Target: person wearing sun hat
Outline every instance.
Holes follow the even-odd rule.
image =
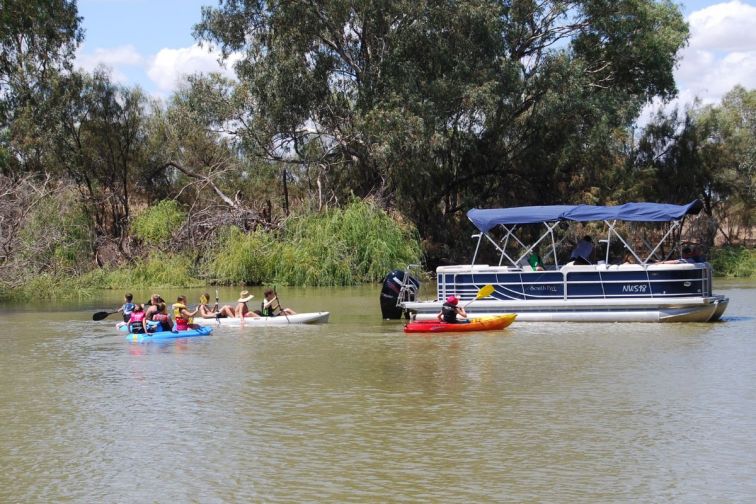
[[[249,310],[247,303],[255,297],[252,295],[247,290],[243,290],[240,294],[235,311],[235,315],[237,318],[250,317],[255,318],[259,318],[259,315]]]
[[[458,306],[459,300],[456,296],[450,295],[443,304],[440,312],[437,316],[438,320],[447,323],[455,323],[466,322],[466,320],[460,320],[459,321],[458,316],[466,319],[467,315],[463,307]]]

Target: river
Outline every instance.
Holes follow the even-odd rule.
[[[156,344],[131,344],[113,330],[116,316],[93,323],[92,312],[121,305],[121,292],[103,292],[96,300],[0,307],[0,503],[98,502],[484,502],[754,502],[756,490],[756,281],[716,281],[716,291],[732,298],[723,322],[707,324],[558,324],[517,323],[495,334],[407,336],[398,322],[381,321],[377,286],[350,288],[279,288],[283,303],[299,311],[331,310],[331,323],[318,326],[216,329],[214,336]],[[235,300],[239,289],[222,289],[221,298]],[[163,290],[162,295],[171,302],[178,292]],[[186,291],[196,301],[200,291]],[[262,289],[252,289],[258,301]]]

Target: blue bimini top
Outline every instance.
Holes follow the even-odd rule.
[[[532,224],[553,221],[566,221],[583,222],[609,220],[644,222],[667,222],[680,219],[689,214],[698,214],[703,207],[703,203],[697,199],[688,204],[682,205],[651,203],[629,203],[617,206],[565,205],[532,206],[495,209],[471,209],[466,215],[480,231],[484,233],[498,225]]]

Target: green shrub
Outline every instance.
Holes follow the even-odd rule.
[[[197,272],[192,260],[187,255],[154,254],[144,260],[137,261],[136,263],[109,271],[101,269],[95,270],[81,278],[81,284],[89,288],[110,289],[133,289],[166,287],[191,287],[204,285],[203,281],[197,279]]]
[[[710,261],[714,269],[715,275],[719,276],[742,277],[751,277],[756,269],[756,250],[745,247],[725,247],[712,250]]]
[[[145,210],[134,218],[131,224],[131,230],[134,236],[149,245],[155,245],[159,246],[164,244],[170,240],[174,231],[179,228],[186,219],[186,213],[179,206],[178,202],[174,200],[163,200],[158,203],[145,209]]]
[[[343,209],[335,209],[319,214],[313,214],[289,219],[278,237],[262,231],[245,234],[235,228],[224,231],[219,245],[208,262],[207,269],[213,279],[222,283],[249,284],[278,283],[292,285],[349,285],[357,283],[378,281],[394,268],[419,261],[421,253],[418,235],[415,229],[392,218],[373,203],[366,201],[355,201]]]
[[[42,200],[34,208],[28,217],[19,236],[20,240],[15,253],[30,272],[42,272],[56,276],[60,274],[71,276],[78,275],[91,268],[92,237],[87,216],[72,194],[64,193]]]

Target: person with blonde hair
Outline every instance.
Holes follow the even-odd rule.
[[[177,302],[173,304],[173,314],[175,322],[175,330],[180,331],[185,331],[191,329],[196,329],[200,326],[193,324],[193,317],[197,315],[198,311],[196,308],[194,311],[189,311],[187,304],[187,299],[185,295],[181,295],[177,297]]]
[[[198,305],[199,315],[202,318],[226,318],[228,317],[233,318],[235,315],[234,308],[229,305],[225,305],[220,309],[217,300],[211,309],[208,304],[210,300],[209,293],[203,293],[200,298],[200,304]]]

